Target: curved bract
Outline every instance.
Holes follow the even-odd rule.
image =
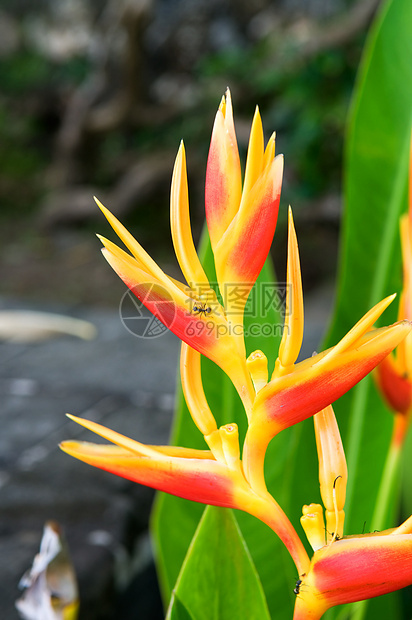
[[[300,588],[296,601],[294,620],[319,618],[331,607],[342,604],[350,603],[375,597],[406,587],[412,583],[412,534],[395,535],[385,532],[339,540],[330,545],[325,546],[315,552],[307,575],[302,575]]]

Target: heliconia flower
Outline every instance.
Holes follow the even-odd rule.
[[[393,439],[394,444],[402,445],[409,427],[412,407],[412,335],[408,335],[398,346],[395,352],[391,354],[380,363],[374,374],[379,389],[384,399],[395,415],[395,421]],[[403,269],[403,288],[401,293],[398,314],[399,319],[405,319],[412,320],[412,140],[411,138],[410,151],[409,194],[409,213],[400,217],[400,233]]]
[[[266,259],[272,242],[276,226],[279,204],[283,171],[283,156],[275,156],[275,133],[270,137],[265,150],[261,118],[257,108],[252,125],[242,192],[240,163],[233,119],[233,113],[229,89],[217,112],[213,130],[207,166],[205,196],[206,218],[215,260],[217,277],[224,304],[228,313],[241,316],[243,312],[242,302],[246,303],[247,296],[261,270]],[[236,296],[233,291],[242,286],[242,297]]]
[[[171,226],[174,249],[187,286],[166,275],[115,217],[97,201],[105,216],[130,253],[124,251],[108,240],[102,238],[104,256],[121,278],[151,312],[182,340],[180,372],[184,396],[193,420],[203,436],[208,450],[163,446],[147,446],[93,422],[69,416],[73,420],[115,445],[105,445],[66,440],[60,447],[67,453],[87,463],[128,479],[193,501],[243,510],[263,521],[281,538],[296,565],[300,578],[296,586],[296,618],[317,618],[331,605],[367,597],[365,565],[357,587],[350,574],[350,562],[362,563],[361,542],[342,540],[346,481],[346,464],[331,404],[375,368],[411,331],[411,323],[405,320],[386,328],[373,329],[373,325],[395,296],[387,297],[368,312],[335,347],[297,363],[303,336],[304,310],[298,247],[291,209],[289,215],[286,313],[284,330],[273,374],[269,381],[267,357],[262,351],[255,351],[246,358],[243,330],[234,332],[233,327],[242,327],[246,299],[267,257],[275,229],[282,181],[283,159],[275,156],[274,135],[264,149],[262,123],[257,109],[252,125],[243,188],[229,91],[218,109],[213,131],[206,175],[206,215],[221,296],[221,305],[207,278],[194,247],[190,225],[185,150],[181,143],[174,167],[171,190]],[[268,444],[277,433],[314,415],[319,455],[321,492],[326,509],[328,536],[324,532],[323,509],[318,503],[305,506],[302,524],[315,551],[311,562],[300,538],[282,509],[267,491],[264,475],[264,460]],[[237,425],[233,423],[218,427],[203,390],[200,359],[201,353],[217,363],[229,377],[240,395],[248,418],[246,437],[241,451]],[[381,536],[381,543],[367,542],[363,547],[378,578],[373,583],[371,597],[385,588],[394,589],[395,578],[390,572],[382,578],[377,559],[385,565],[385,551],[391,567],[396,554],[391,549],[411,536],[407,522],[391,536]],[[393,573],[402,585],[410,574],[394,567]],[[404,543],[401,557],[409,568],[408,544]],[[242,299],[233,294],[241,285],[245,294]]]
[[[70,416],[73,420],[116,445],[104,445],[75,441],[65,441],[60,446],[65,452],[87,463],[144,485],[193,501],[219,506],[235,508],[248,512],[269,525],[283,541],[301,573],[309,569],[309,559],[303,545],[289,520],[274,499],[267,493],[258,494],[251,488],[244,475],[240,454],[237,424],[228,424],[219,428],[210,410],[202,387],[200,375],[200,354],[192,348],[182,344],[181,373],[183,389],[188,406],[194,421],[203,434],[210,450],[201,450],[167,446],[148,446],[128,438],[93,422]]]
[[[412,536],[409,518],[404,525],[395,530],[341,539],[319,549],[313,555],[309,570],[306,574],[301,574],[296,590],[297,595],[293,620],[317,620],[331,607],[342,604],[350,603],[379,596],[405,587],[412,584]]]
[[[275,230],[280,196],[284,159],[275,156],[274,134],[264,150],[262,123],[257,109],[252,125],[243,191],[241,185],[241,176],[239,156],[235,133],[230,95],[228,90],[218,110],[213,131],[206,175],[206,212],[223,306],[219,302],[202,267],[194,246],[190,223],[185,150],[182,142],[177,155],[172,178],[170,207],[172,236],[175,253],[188,285],[181,284],[165,274],[117,219],[96,199],[99,206],[113,228],[132,255],[125,252],[110,241],[101,237],[104,247],[103,253],[106,259],[131,290],[152,313],[182,340],[219,365],[230,378],[238,391],[248,413],[254,397],[254,391],[246,365],[243,332],[243,312],[250,291],[267,257]]]
[[[372,330],[373,325],[395,296],[389,296],[374,307],[333,347],[299,363],[295,363],[300,350],[303,334],[303,305],[298,250],[291,211],[289,215],[289,228],[286,311],[284,332],[272,379],[256,393],[244,447],[244,463],[246,475],[253,488],[264,488],[263,463],[267,447],[272,438],[281,431],[313,415],[331,404],[350,389],[380,363],[405,337],[412,330],[409,321],[402,321],[389,327]]]

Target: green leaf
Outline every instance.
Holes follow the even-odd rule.
[[[158,494],[152,517],[152,530],[156,552],[158,572],[164,601],[168,603],[186,553],[203,511],[202,505],[168,495]],[[264,524],[247,514],[238,512],[237,519],[261,579],[271,613],[281,617],[289,617],[292,612],[294,598],[293,589],[298,576],[292,560],[277,536]],[[248,353],[258,348],[265,352],[272,368],[277,354],[283,320],[278,297],[273,304],[274,276],[271,265],[267,261],[251,294],[245,317],[246,346]],[[202,378],[209,404],[219,426],[234,421],[239,425],[240,436],[242,442],[246,429],[246,416],[239,398],[228,378],[218,367],[207,359],[202,359]],[[269,447],[265,470],[268,487],[282,507],[289,497],[288,476],[285,470],[285,459],[294,459],[296,444],[295,433],[300,431],[296,428],[279,436]],[[205,448],[204,439],[192,421],[179,386],[177,408],[172,443],[183,446]],[[210,281],[214,281],[212,252],[208,240],[204,237],[200,254]],[[300,506],[295,507],[293,518],[295,525],[299,528]],[[253,334],[248,333],[251,325],[266,326],[260,330],[252,329]],[[272,303],[265,304],[272,295]]]
[[[400,288],[399,214],[407,209],[406,198],[409,144],[412,119],[412,4],[407,0],[394,0],[385,6],[370,35],[366,48],[348,130],[346,153],[345,211],[343,233],[343,245],[339,292],[334,318],[327,345],[334,343],[373,305],[386,295]],[[370,501],[371,489],[377,486],[390,433],[391,419],[376,392],[371,380],[367,379],[337,404],[337,410],[342,413],[341,426],[346,442],[351,484],[348,485],[348,521],[354,528],[364,521],[370,521],[373,506]],[[395,303],[392,309],[384,315],[384,322],[395,320],[396,308]]]
[[[347,135],[346,153],[345,207],[339,293],[333,322],[327,345],[333,344],[372,306],[386,295],[400,289],[401,266],[399,232],[399,215],[407,209],[407,189],[409,146],[412,121],[412,3],[408,0],[394,0],[385,5],[369,36],[360,73]],[[389,439],[392,420],[369,377],[337,404],[337,410],[341,415],[341,426],[346,443],[350,480],[347,501],[347,519],[352,533],[358,532],[364,521],[370,522],[373,509],[371,494],[378,485]],[[397,303],[383,315],[383,324],[396,319]]]
[[[208,506],[205,510],[189,549],[177,581],[167,618],[183,620],[182,609],[187,613],[186,618],[197,620],[266,620],[270,618],[261,583],[243,537],[231,510]],[[175,615],[176,598],[179,602],[179,615]]]
[[[408,0],[392,0],[384,5],[369,34],[358,79],[348,126],[345,159],[345,202],[338,296],[333,321],[325,346],[334,345],[367,310],[388,294],[401,289],[401,264],[399,230],[399,215],[407,210],[407,193],[409,150],[412,121],[412,3]],[[377,392],[372,379],[368,377],[335,405],[348,461],[349,477],[347,492],[345,530],[348,535],[370,531],[371,521],[390,437],[393,420]],[[396,320],[397,306],[396,301],[382,318],[381,324],[389,324]],[[365,617],[377,618],[371,607]]]

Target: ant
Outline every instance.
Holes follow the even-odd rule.
[[[204,303],[199,302],[195,302],[192,310],[193,314],[197,314],[201,315],[203,314],[205,316],[211,312],[211,308]]]
[[[302,580],[300,579],[299,578],[296,582],[295,587],[293,591],[297,596],[300,592],[300,587],[302,583]]]
[[[324,528],[326,533],[332,538],[331,542],[338,541],[342,539],[337,532],[335,535],[335,532],[330,532],[326,529],[328,528]]]

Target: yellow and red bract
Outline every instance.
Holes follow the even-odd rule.
[[[331,544],[323,547],[314,553],[308,573],[301,576],[301,582],[295,606],[294,620],[317,620],[330,608],[337,605],[355,602],[375,597],[406,587],[412,583],[412,534],[396,534],[396,530],[388,533],[381,533],[338,540]]]
[[[275,156],[275,133],[271,136],[265,150],[262,124],[258,108],[256,110],[252,125],[243,186],[242,191],[240,163],[233,119],[232,103],[228,90],[216,115],[208,158],[205,193],[205,206],[207,223],[215,260],[217,277],[225,307],[232,312],[239,313],[237,299],[236,310],[231,307],[232,289],[240,284],[249,292],[261,270],[269,252],[277,222],[283,172],[283,156]]]

